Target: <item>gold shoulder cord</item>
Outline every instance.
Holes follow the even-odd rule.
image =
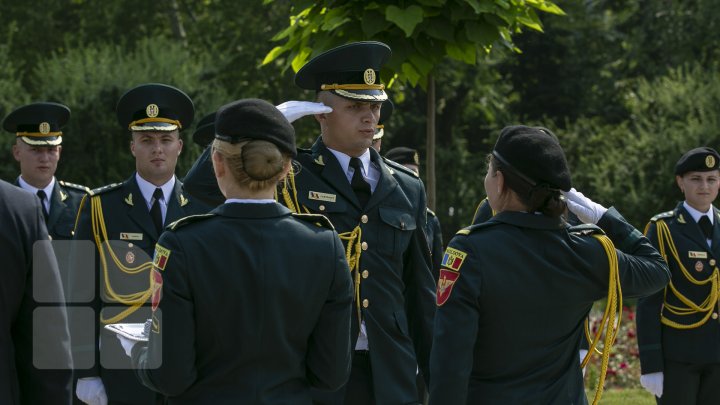
[[[108,324],[120,322],[128,316],[138,310],[150,297],[152,293],[154,281],[151,272],[149,271],[152,267],[152,261],[146,262],[136,267],[128,267],[122,264],[115,254],[111,247],[107,236],[100,196],[95,196],[91,198],[91,219],[92,229],[96,246],[100,257],[100,265],[103,271],[104,277],[104,287],[107,294],[110,298],[129,307],[118,314],[108,319],[103,319],[102,314],[100,319],[103,324]],[[150,286],[147,290],[129,294],[117,294],[110,284],[107,265],[107,259],[105,253],[105,247],[111,259],[120,270],[127,274],[137,274],[147,270]]]
[[[678,291],[674,285],[672,278],[668,285],[671,291],[686,307],[670,305],[667,301],[668,288],[665,289],[664,298],[664,304],[663,308],[673,314],[680,316],[687,316],[699,313],[705,313],[704,317],[697,322],[689,324],[682,324],[667,318],[661,313],[661,323],[668,326],[678,329],[691,329],[696,328],[706,323],[710,317],[715,306],[718,301],[720,284],[720,271],[715,267],[710,277],[705,280],[698,280],[692,276],[681,262],[669,228],[664,221],[657,221],[657,231],[659,251],[663,258],[669,263],[667,255],[666,246],[680,269],[685,278],[693,284],[700,286],[710,284],[711,291],[702,304],[698,305]]]
[[[594,238],[598,239],[606,252],[609,264],[609,276],[608,297],[606,307],[599,327],[593,340],[590,336],[588,319],[585,320],[585,332],[589,345],[588,353],[583,360],[581,364],[581,369],[586,366],[594,352],[601,354],[601,370],[598,383],[592,404],[594,405],[598,403],[602,395],[609,360],[610,352],[615,340],[620,326],[622,311],[622,292],[620,282],[619,269],[617,256],[615,248],[611,240],[605,235],[593,235]],[[604,330],[605,334],[602,353],[597,347],[597,344]]]
[[[362,231],[358,224],[352,231],[339,233],[339,237],[346,245],[345,255],[351,272],[354,276],[354,288],[357,314],[360,323],[361,318],[360,287],[361,281],[359,266],[360,258],[362,251],[361,247]],[[293,212],[300,213],[300,209],[306,213],[310,213],[307,207],[300,204],[297,195],[297,191],[294,178],[294,169],[291,167],[290,171],[283,183],[281,193],[286,206]],[[276,193],[276,200],[280,197]]]

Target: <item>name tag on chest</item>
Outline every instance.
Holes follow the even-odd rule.
[[[120,235],[120,240],[142,240],[143,238],[143,234],[141,233],[131,233],[121,232]]]
[[[707,259],[708,255],[707,252],[701,251],[689,251],[688,254],[689,254],[689,258],[706,259]]]
[[[325,193],[314,191],[309,191],[308,199],[313,200],[329,202],[336,202],[336,195],[334,194]]]

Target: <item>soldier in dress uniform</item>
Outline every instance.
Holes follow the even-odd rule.
[[[624,220],[614,208],[607,209],[572,189],[569,169],[562,149],[555,138],[538,128],[515,126],[503,129],[489,159],[488,171],[484,183],[489,202],[496,215],[483,223],[460,230],[450,242],[443,258],[437,296],[437,309],[431,359],[430,404],[472,404],[481,403],[514,404],[582,404],[587,402],[578,355],[584,321],[594,302],[607,296],[610,289],[614,298],[622,282],[622,293],[628,296],[646,295],[662,289],[669,280],[668,268],[658,253],[641,233]],[[561,217],[566,207],[570,209],[587,225],[569,228]]]
[[[166,395],[169,404],[311,404],[310,387],[334,391],[346,382],[350,371],[350,326],[353,294],[351,278],[342,243],[326,217],[314,214],[295,214],[273,199],[277,184],[287,173],[296,152],[293,127],[271,103],[255,99],[244,99],[222,106],[217,112],[216,139],[212,145],[212,158],[219,186],[228,200],[208,214],[188,217],[171,224],[157,244],[153,271],[155,279],[162,280],[162,295],[152,299],[157,309],[148,344],[135,345],[127,339],[121,338],[144,384]]]
[[[114,335],[101,327],[105,324],[123,322],[142,322],[150,317],[149,301],[155,286],[150,277],[154,247],[165,225],[185,216],[207,212],[208,208],[186,194],[181,183],[175,176],[176,163],[184,145],[179,132],[191,124],[195,109],[190,98],[179,89],[163,84],[152,83],[138,86],[126,92],[120,99],[116,107],[119,124],[131,133],[130,150],[135,158],[136,170],[126,181],[95,189],[82,201],[75,231],[75,240],[92,240],[96,251],[96,274],[92,275],[96,283],[93,305],[99,320],[99,340],[89,344],[73,337],[76,355],[86,362],[89,355],[92,368],[76,371],[79,378],[76,391],[78,398],[89,404],[102,404],[106,397],[110,404],[153,404],[162,400],[154,392],[141,385],[133,374],[129,360]]]
[[[403,166],[383,158],[371,146],[383,103],[388,98],[378,78],[380,68],[390,56],[390,47],[380,42],[357,42],[334,48],[314,58],[297,72],[295,82],[300,88],[317,91],[317,99],[333,111],[314,115],[320,126],[320,135],[310,149],[299,151],[296,161],[297,166],[279,192],[280,200],[293,211],[324,214],[329,218],[348,248],[348,259],[355,285],[352,330],[353,365],[349,381],[342,389],[328,395],[316,391],[315,402],[322,404],[399,404],[418,403],[416,377],[418,366],[426,378],[434,312],[434,282],[430,269],[430,259],[424,229],[426,221],[426,200],[424,186],[417,176]]]
[[[652,217],[646,228],[646,235],[667,261],[672,277],[669,287],[637,302],[637,327],[641,366],[641,385],[655,396],[658,404],[720,404],[720,321],[717,316],[720,311],[720,272],[717,262],[720,258],[720,212],[713,204],[720,187],[720,154],[709,146],[691,149],[681,157],[675,167],[675,181],[686,199],[672,210]]]
[[[378,121],[377,128],[374,136],[373,137],[372,147],[379,153],[381,152],[382,144],[382,140],[385,134],[385,124],[391,116],[394,110],[394,105],[390,99],[388,99],[383,102],[381,109],[380,117]]]
[[[0,403],[9,405],[24,404],[49,405],[53,404],[70,405],[72,397],[72,366],[66,314],[63,306],[40,306],[50,303],[62,303],[64,298],[58,271],[44,221],[39,200],[31,194],[0,180],[0,257],[2,261],[2,270],[0,274],[0,376]]]
[[[61,154],[63,134],[61,129],[69,119],[70,109],[64,105],[50,102],[39,102],[20,107],[10,113],[3,121],[3,129],[16,135],[16,141],[13,147],[13,156],[20,164],[20,174],[15,181],[16,185],[38,196],[42,203],[43,212],[49,234],[53,240],[72,240],[74,226],[79,204],[84,195],[89,191],[87,187],[55,179],[55,174]]]
[[[220,191],[217,184],[212,167],[211,152],[210,145],[214,138],[215,134],[215,123],[216,113],[214,112],[203,117],[198,123],[192,137],[194,142],[203,148],[203,152],[201,154],[188,171],[184,179],[190,179],[191,181],[184,181],[185,189],[187,193],[211,207],[216,207],[224,202],[225,198]]]

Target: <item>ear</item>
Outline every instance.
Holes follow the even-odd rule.
[[[183,145],[183,141],[182,139],[178,139],[179,143],[178,157],[181,153],[183,148],[184,143]]]
[[[20,150],[18,145],[17,144],[13,144],[12,147],[13,155],[16,161],[20,162]]]
[[[681,192],[684,194],[684,188],[682,183],[683,177],[679,175],[675,175],[676,183],[678,186]]]
[[[505,188],[504,183],[504,175],[502,171],[498,170],[496,171],[497,181],[496,179],[497,185],[497,191],[498,195],[501,195]]]
[[[224,177],[226,170],[224,164],[224,158],[216,151],[212,151],[212,160],[214,173],[217,179]]]
[[[136,156],[135,151],[135,147],[134,140],[131,140],[130,143],[130,149],[131,153],[133,156],[134,157]]]

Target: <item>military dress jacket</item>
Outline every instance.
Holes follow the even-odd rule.
[[[672,313],[662,306],[666,299],[670,305],[686,308],[688,306],[681,302],[669,287],[639,301],[637,311],[637,328],[642,374],[664,371],[664,359],[683,363],[700,364],[720,363],[720,323],[718,317],[718,303],[713,303],[710,311],[684,316],[679,316]],[[718,269],[720,258],[720,215],[718,210],[713,207],[714,214],[712,248],[708,247],[706,240],[699,226],[680,202],[674,210],[653,217],[647,229],[646,235],[653,245],[659,248],[658,237],[658,226],[661,222],[666,224],[670,232],[680,263],[676,259],[669,248],[665,246],[668,265],[672,276],[671,283],[681,294],[700,306],[711,294],[711,284],[707,281]],[[698,327],[689,329],[679,329],[660,323],[661,313],[670,320],[685,325],[698,322],[707,316],[707,321]],[[681,263],[694,279],[705,284],[697,285],[693,283],[685,276],[680,268]]]
[[[351,278],[342,243],[327,219],[319,215],[296,215],[278,203],[262,204],[226,203],[206,215],[185,218],[170,226],[158,243],[153,276],[162,280],[162,291],[148,345],[133,348],[133,364],[142,383],[167,396],[168,404],[311,404],[310,387],[333,391],[346,382],[350,371],[350,326],[353,294]]]
[[[583,232],[572,232],[561,218],[517,212],[501,212],[482,224],[471,226],[461,231],[450,241],[443,260],[438,290],[438,303],[431,360],[430,404],[586,404],[578,352],[584,330],[584,322],[594,302],[608,295],[609,263],[605,249],[596,238]],[[664,288],[669,279],[669,273],[663,260],[643,235],[624,220],[614,208],[610,208],[597,224],[615,244],[623,295],[627,297],[647,295]]]
[[[417,366],[427,378],[433,324],[435,283],[430,270],[430,257],[424,229],[426,222],[426,200],[424,186],[414,173],[400,165],[383,158],[371,148],[371,163],[378,168],[380,175],[379,181],[366,206],[362,207],[337,159],[319,137],[310,150],[299,150],[296,162],[301,165],[294,175],[297,198],[303,212],[318,213],[326,215],[341,235],[359,228],[361,232],[361,253],[356,281],[359,280],[359,295],[353,305],[352,339],[354,348],[359,331],[358,310],[366,324],[375,396],[378,404],[396,404],[417,403],[416,376]],[[337,393],[338,398],[344,398],[344,389]]]
[[[83,197],[90,191],[87,187],[57,180],[50,198],[50,209],[46,224],[49,234],[53,240],[69,240],[73,238],[73,231],[80,203]],[[20,186],[17,178],[14,185]]]
[[[0,180],[0,256],[2,263],[0,274],[0,356],[0,403],[9,405],[22,404],[69,404],[71,400],[72,378],[72,367],[67,319],[64,308],[49,305],[63,303],[63,292],[41,209],[39,200],[35,195]],[[34,366],[41,358],[52,359],[47,365],[55,370],[39,369]],[[43,303],[36,302],[33,297],[42,290]],[[33,268],[34,261],[40,261],[46,264]],[[35,245],[35,241],[49,241]],[[38,320],[38,326],[34,326],[34,320]],[[44,312],[33,312],[37,309]]]
[[[130,362],[114,334],[102,328],[105,323],[132,322],[143,322],[150,317],[150,269],[155,246],[160,236],[155,228],[147,206],[133,174],[128,180],[93,190],[82,202],[75,231],[75,240],[90,241],[93,245],[95,266],[90,268],[95,274],[73,274],[69,283],[73,285],[81,285],[79,278],[89,277],[94,278],[91,306],[102,321],[97,325],[102,349],[98,353],[98,343],[87,342],[87,336],[72,336],[75,355],[82,359],[79,364],[92,363],[94,367],[76,371],[76,377],[101,376],[110,401],[119,401],[129,404],[145,404],[154,402],[155,393],[145,387],[135,378]],[[183,217],[208,212],[207,206],[194,200],[183,191],[183,184],[176,179],[174,190],[168,201],[165,224],[169,224]],[[145,299],[138,308],[127,316],[121,314],[130,307],[119,302],[119,296],[145,293]],[[102,242],[109,241],[111,250],[103,243],[103,255],[99,253],[95,244],[96,233]],[[88,294],[70,289],[70,300]],[[124,271],[139,269],[135,274],[129,274]],[[77,261],[86,261],[88,257],[76,257]],[[74,269],[88,268],[77,264]],[[106,279],[110,283],[111,292],[106,286]],[[93,215],[96,222],[93,228]]]
[[[434,212],[428,208],[427,211],[426,235],[431,254],[432,264],[431,271],[436,282],[439,276],[439,271],[444,250],[443,245],[442,233],[439,220]]]

